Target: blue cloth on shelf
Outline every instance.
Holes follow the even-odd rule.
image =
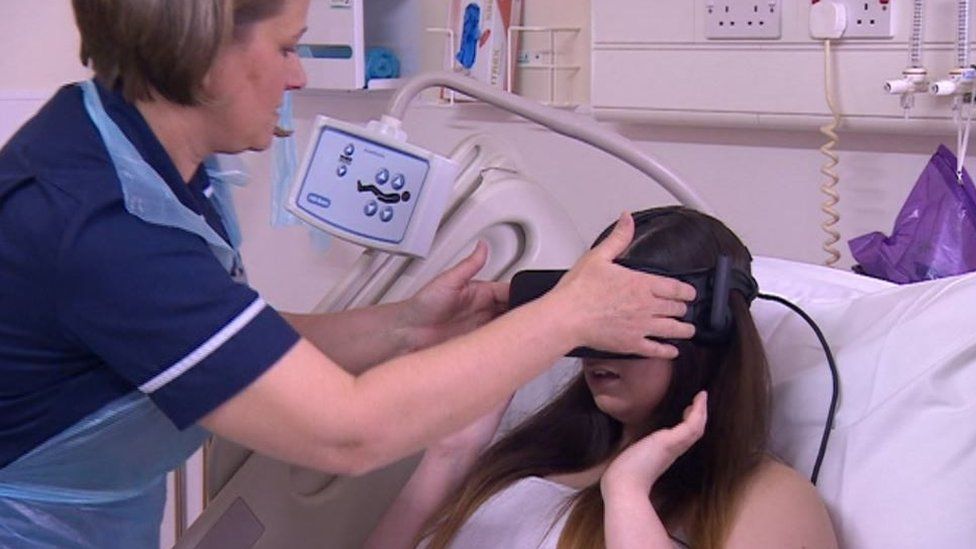
[[[371,79],[385,79],[398,78],[400,75],[400,61],[394,52],[388,48],[382,47],[372,47],[367,50],[366,55],[366,78],[367,82]]]

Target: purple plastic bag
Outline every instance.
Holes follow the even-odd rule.
[[[898,215],[890,238],[875,232],[856,237],[848,242],[852,255],[859,264],[855,271],[901,284],[945,277],[976,270],[976,191],[968,174],[964,169],[962,185],[956,179],[956,156],[947,148],[941,144],[920,176]]]

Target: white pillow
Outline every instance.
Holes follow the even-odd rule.
[[[762,292],[780,295],[798,304],[819,324],[834,352],[841,379],[840,401],[818,483],[844,548],[976,547],[976,284],[976,275],[966,275],[900,287],[851,273],[770,258],[757,258],[753,268]],[[766,344],[773,381],[772,451],[806,475],[810,473],[819,445],[831,393],[829,371],[822,351],[809,325],[780,304],[757,300],[752,310]]]

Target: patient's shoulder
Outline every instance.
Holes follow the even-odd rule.
[[[791,468],[771,458],[766,458],[748,480],[739,500],[726,547],[733,549],[743,547],[802,547],[812,549],[832,549],[837,547],[837,541],[825,506],[816,489],[809,480]]]
[[[770,456],[766,456],[748,480],[745,494],[747,498],[751,492],[753,496],[760,496],[767,497],[772,494],[764,494],[770,491],[801,497],[801,499],[813,498],[819,502],[820,498],[816,489],[807,477],[803,476],[793,468]]]

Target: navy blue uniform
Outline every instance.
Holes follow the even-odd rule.
[[[183,230],[147,223],[126,211],[118,176],[99,134],[86,113],[78,86],[65,86],[0,151],[0,468],[112,401],[136,390],[146,393],[180,430],[191,425],[252,382],[297,342],[299,335],[250,288],[233,280],[201,237]],[[226,238],[226,232],[209,199],[209,180],[202,167],[187,185],[140,113],[117,92],[98,89],[107,113],[186,207],[203,216],[214,230]]]

